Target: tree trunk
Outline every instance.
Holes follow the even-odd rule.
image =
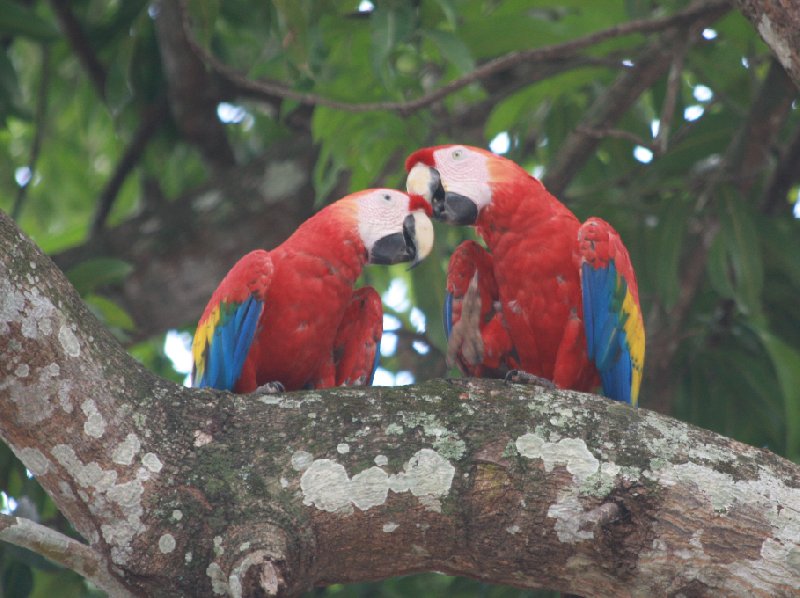
[[[491,380],[434,380],[412,387],[353,389],[245,396],[179,387],[152,375],[131,359],[88,311],[56,267],[0,213],[0,358],[5,374],[0,386],[0,433],[89,544],[79,544],[31,521],[0,517],[0,539],[29,547],[82,573],[114,595],[171,596],[237,596],[296,595],[316,585],[374,579],[420,571],[437,570],[525,588],[546,587],[587,596],[715,595],[790,596],[800,587],[800,467],[777,456],[657,414],[586,394],[513,385]]]
[[[774,0],[735,0],[735,4],[744,15],[749,20],[787,72],[797,87],[800,88],[800,6],[795,2],[789,2]]]

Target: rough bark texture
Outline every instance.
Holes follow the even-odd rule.
[[[213,391],[185,389],[152,376],[133,361],[91,315],[55,266],[0,214],[0,362],[5,371],[0,387],[0,435],[34,474],[88,543],[86,550],[67,551],[46,532],[38,535],[42,553],[82,571],[111,592],[151,596],[238,596],[295,595],[315,585],[378,578],[417,571],[438,570],[521,587],[547,587],[587,596],[717,595],[790,596],[800,584],[800,467],[775,455],[659,415],[586,394],[555,392],[485,380],[432,381],[415,387],[352,389],[260,396],[236,396]],[[0,522],[0,539],[18,544],[32,524],[7,518]]]
[[[762,38],[789,74],[796,86],[800,88],[800,7],[797,3],[784,0],[735,0],[735,5],[751,22]]]

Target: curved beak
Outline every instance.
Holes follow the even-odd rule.
[[[438,171],[422,163],[418,163],[413,166],[408,175],[406,185],[408,193],[420,195],[432,204],[434,218],[450,224],[461,225],[472,225],[477,221],[478,213],[477,205],[468,197],[452,192],[446,191]]]
[[[430,254],[433,246],[434,238],[433,226],[431,221],[424,212],[417,210],[404,218],[402,233],[393,233],[379,239],[375,243],[372,248],[369,261],[374,264],[389,265],[404,262],[412,262],[411,267],[415,266]]]

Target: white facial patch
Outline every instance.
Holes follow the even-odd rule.
[[[443,186],[446,192],[455,193],[469,198],[477,205],[479,210],[491,202],[491,189],[489,183],[490,177],[487,163],[488,157],[463,146],[451,146],[442,148],[434,152],[434,157],[436,168],[439,172]]]
[[[378,240],[393,233],[403,233],[403,220],[409,213],[409,199],[407,195],[399,191],[387,189],[378,189],[358,199],[359,209],[358,218],[359,234],[366,248],[369,252]]]

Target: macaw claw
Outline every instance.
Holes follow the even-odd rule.
[[[270,381],[258,387],[255,392],[260,393],[277,394],[286,392],[285,386],[279,381]]]
[[[505,377],[505,384],[522,384],[539,386],[544,388],[547,390],[556,390],[556,385],[550,380],[530,373],[523,370],[515,369],[508,371]]]

